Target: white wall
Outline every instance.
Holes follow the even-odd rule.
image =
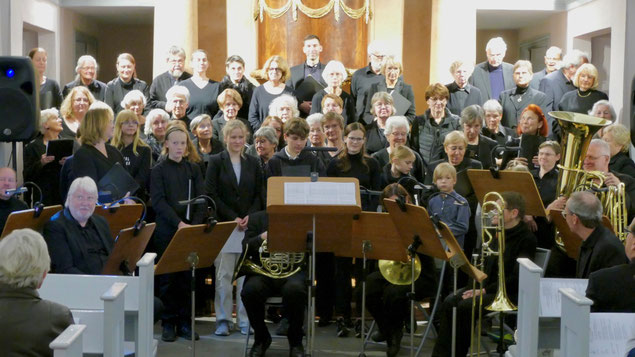
[[[238,55],[244,59],[245,63],[245,75],[247,75],[264,64],[258,64],[258,22],[254,21],[253,14],[251,11],[245,11],[244,3],[233,0],[226,0],[227,32],[227,56]]]
[[[626,40],[626,0],[596,0],[571,10],[567,13],[567,51],[577,48],[591,52],[591,39],[594,33],[600,33],[610,29],[611,37],[611,43],[609,85],[609,98],[617,112],[622,112],[625,97],[621,94],[630,87],[630,79],[627,83],[624,75]]]
[[[371,2],[373,16],[369,21],[368,39],[369,43],[376,40],[381,41],[389,53],[402,60],[403,56],[404,6],[404,0],[393,0],[389,1],[377,1]],[[357,21],[364,21],[362,19]]]

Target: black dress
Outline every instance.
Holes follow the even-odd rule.
[[[51,108],[55,108],[59,109],[63,100],[61,90],[58,82],[49,78],[46,78],[45,83],[40,85],[40,110],[43,110]]]
[[[253,132],[257,131],[269,113],[269,106],[274,99],[284,94],[295,95],[292,87],[286,86],[280,94],[271,94],[266,90],[264,84],[254,89],[249,108],[248,120],[251,125]]]
[[[62,200],[59,189],[60,185],[60,172],[62,167],[56,159],[43,166],[41,162],[41,157],[46,151],[46,146],[43,141],[43,137],[39,136],[24,148],[24,169],[23,174],[25,181],[31,181],[38,185],[42,191],[43,198],[34,197],[46,206],[62,204]]]
[[[83,144],[73,156],[72,174],[76,178],[87,176],[93,179],[97,184],[102,177],[109,171],[111,167],[118,163],[124,166],[124,160],[122,154],[115,147],[105,143],[107,157],[102,154],[95,146]]]

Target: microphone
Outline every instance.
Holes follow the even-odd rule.
[[[179,206],[180,205],[197,204],[205,203],[208,201],[204,198],[200,197],[201,198],[194,198],[194,199],[178,201]]]
[[[11,189],[5,190],[5,194],[11,196],[24,193],[28,191],[28,190],[26,187],[22,186],[15,189]]]
[[[338,151],[339,149],[335,147],[320,147],[306,146],[300,151],[317,152],[327,152]]]
[[[408,176],[404,176],[400,178],[400,179],[396,182],[401,185],[402,180],[406,180],[414,182],[413,188],[417,190],[428,190],[432,188],[432,185],[426,185],[420,182],[413,177],[409,175]]]
[[[187,205],[188,207],[192,204],[199,204],[209,202],[208,208],[208,212],[207,225],[204,231],[205,233],[209,233],[217,223],[217,221],[211,213],[212,212],[210,208],[213,207],[213,212],[217,212],[217,207],[215,201],[210,197],[206,195],[200,195],[191,199],[178,201],[178,205]]]
[[[370,196],[381,196],[383,192],[379,191],[370,190],[361,185],[360,188],[360,192],[364,194],[366,194]]]
[[[463,206],[469,204],[465,201],[461,201],[459,197],[459,196],[454,193],[450,192],[440,192],[440,191],[432,194],[428,199],[429,202],[433,197],[443,194],[446,195],[450,197],[455,201],[457,205]]]
[[[116,209],[115,205],[120,203],[128,199],[132,200],[141,204],[143,208],[141,217],[135,222],[133,226],[134,230],[133,232],[133,236],[137,236],[139,232],[146,224],[145,220],[147,209],[145,202],[141,199],[135,196],[128,196],[130,197],[125,197],[110,203],[103,205],[103,208],[109,210]]]

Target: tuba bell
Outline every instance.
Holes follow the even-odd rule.
[[[553,111],[548,114],[556,119],[561,129],[561,148],[562,152],[559,166],[559,171],[557,185],[556,189],[557,197],[563,196],[568,197],[576,190],[585,175],[585,171],[581,167],[588,148],[594,134],[602,128],[612,123],[605,119],[578,113],[559,111]],[[556,245],[564,252],[564,245],[561,237],[556,231]]]

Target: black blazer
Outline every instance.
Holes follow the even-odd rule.
[[[100,274],[100,271],[92,271],[91,266],[95,266],[87,261],[88,255],[88,243],[84,240],[78,223],[71,214],[68,208],[65,209],[55,214],[44,226],[43,235],[46,240],[51,258],[52,272],[64,274]],[[111,253],[114,243],[108,223],[104,217],[94,214],[88,219],[95,227],[104,246],[109,254]]]
[[[167,71],[154,78],[150,87],[149,94],[150,95],[147,107],[151,109],[155,109],[156,108],[165,110],[166,100],[166,94],[169,88],[178,83],[185,80],[189,79],[192,75],[187,72],[183,72],[181,76],[177,79],[174,79],[170,73]]]
[[[500,95],[499,100],[503,108],[503,112],[501,122],[502,125],[513,129],[518,126],[518,119],[522,112],[528,105],[533,104],[540,106],[543,114],[547,115],[548,112],[552,110],[553,104],[550,100],[544,93],[530,87],[522,95],[517,93],[517,88],[515,88],[503,91]]]
[[[539,84],[539,91],[543,92],[555,108],[560,102],[564,94],[568,92],[576,89],[571,82],[564,75],[561,70],[556,70],[542,78]],[[559,127],[554,132],[554,125],[558,124],[552,117],[544,113],[547,117],[549,125],[549,136],[554,135],[556,140],[559,141]]]
[[[304,66],[306,62],[301,63],[301,64],[294,66],[290,68],[290,77],[285,84],[295,90],[301,83],[305,79],[304,72]],[[318,69],[318,73],[313,77],[326,88],[327,84],[322,77],[323,68],[324,70],[325,65],[320,62],[319,61],[317,65]]]
[[[603,226],[598,226],[592,233],[581,245],[576,268],[576,278],[588,278],[591,273],[600,269],[611,267],[617,265],[623,264],[628,262],[627,258],[625,254],[624,247],[617,237],[609,230]]]
[[[263,174],[258,159],[245,154],[241,159],[240,183],[238,184],[229,154],[226,150],[218,154],[211,156],[208,165],[205,184],[205,191],[213,198],[216,203],[217,209],[216,215],[220,221],[233,221],[237,216],[241,218],[251,213],[261,210],[264,202],[263,191]]]
[[[460,90],[456,82],[452,82],[452,83],[445,85],[450,94],[446,107],[452,113],[456,115],[460,116],[463,109],[471,105],[482,105],[485,101],[481,93],[480,89],[476,87],[469,84],[469,83],[465,85],[464,89],[467,94],[467,96],[463,102],[459,100],[457,94]]]
[[[381,80],[372,84],[371,84],[364,97],[364,108],[363,120],[366,125],[372,123],[375,116],[370,112],[371,106],[371,100],[373,95],[378,92],[388,92],[385,80]],[[411,85],[405,84],[402,78],[400,77],[395,86],[394,91],[397,92],[411,102],[410,106],[403,115],[408,118],[409,122],[413,122],[416,115],[414,93]]]
[[[121,102],[124,98],[126,94],[133,90],[138,90],[142,92],[147,101],[149,97],[149,87],[145,81],[134,78],[133,77],[129,83],[123,83],[121,79],[118,77],[107,83],[107,86],[105,94],[105,101],[114,111],[115,115],[125,108],[121,107]]]
[[[590,274],[586,292],[586,296],[595,302],[591,307],[591,311],[596,312],[635,312],[635,259],[628,264],[620,265],[598,270]]]
[[[469,79],[469,83],[479,89],[481,93],[483,102],[490,99],[498,99],[496,98],[492,98],[491,86],[489,77],[488,62],[486,61],[476,65],[471,77]],[[503,69],[504,88],[507,90],[515,87],[515,84],[513,80],[513,65],[505,62],[502,63]]]

